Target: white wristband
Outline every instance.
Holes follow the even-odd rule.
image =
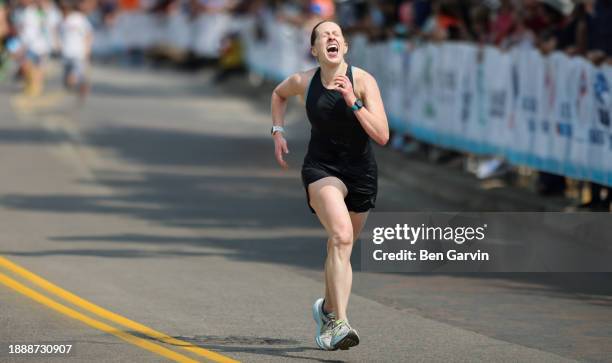
[[[285,133],[284,127],[280,126],[278,126],[274,125],[273,127],[272,125],[271,134],[273,135],[277,132]]]

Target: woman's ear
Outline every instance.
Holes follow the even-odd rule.
[[[311,47],[311,53],[313,57],[317,58],[317,52],[315,48],[316,47]]]
[[[344,55],[345,54],[349,53],[348,52],[349,45],[347,41],[345,41]]]

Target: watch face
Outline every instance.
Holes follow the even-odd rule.
[[[355,103],[357,107],[362,108],[363,106],[363,104],[361,100],[359,99],[357,99]]]

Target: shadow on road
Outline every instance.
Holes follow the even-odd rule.
[[[18,144],[22,145],[27,144],[54,144],[69,141],[68,137],[63,134],[57,133],[51,133],[38,128],[22,128],[18,129],[2,128],[0,131],[0,143],[5,144]]]
[[[247,353],[270,356],[281,358],[307,360],[328,363],[339,363],[345,361],[339,360],[322,359],[299,355],[295,353],[310,352],[319,352],[320,350],[307,346],[303,346],[301,341],[291,339],[251,336],[236,336],[197,335],[193,336],[174,336],[173,338],[189,344],[175,345],[173,346],[188,347],[197,347],[206,349],[221,353]],[[171,344],[161,339],[156,339],[136,331],[128,331],[129,334],[165,344]]]
[[[185,336],[178,336],[174,338],[191,343],[199,347],[212,350],[223,353],[248,353],[292,359],[299,359],[330,363],[343,362],[342,360],[337,360],[321,359],[298,355],[294,353],[320,351],[310,346],[300,346],[301,342],[295,340],[250,336],[220,336],[198,335],[189,337]]]

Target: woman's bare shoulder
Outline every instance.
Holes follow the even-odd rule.
[[[352,66],[352,70],[354,79],[358,81],[364,81],[369,80],[367,81],[374,79],[374,77],[369,73],[363,69],[355,66]]]
[[[276,87],[275,92],[280,92],[279,94],[285,97],[299,95],[303,94],[308,86],[311,79],[313,75],[316,71],[316,68],[294,73],[290,75],[284,80]]]
[[[301,72],[295,73],[299,75],[300,83],[302,86],[307,87],[310,82],[310,81],[316,72],[318,68],[315,67]]]
[[[372,75],[366,71],[358,67],[352,66],[353,80],[353,86],[357,95],[360,97],[365,97],[366,90],[372,86],[376,85],[376,81]]]

